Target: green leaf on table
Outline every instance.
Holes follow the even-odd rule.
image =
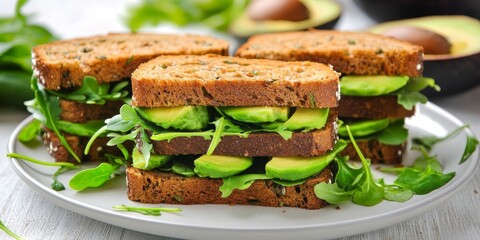
[[[395,185],[383,185],[385,191],[384,198],[385,200],[399,202],[404,202],[409,200],[413,197],[414,193],[412,190]]]
[[[479,143],[479,140],[474,137],[475,136],[467,135],[467,140],[464,152],[463,153],[460,161],[459,164],[461,164],[467,160],[475,151],[476,147]]]
[[[352,195],[352,191],[347,191],[343,188],[339,187],[337,183],[329,184],[324,182],[318,183],[320,184],[315,185],[314,190],[315,195],[319,198],[322,199],[331,204],[340,204],[350,199]]]
[[[23,238],[20,236],[16,234],[9,229],[4,225],[2,221],[0,221],[0,230],[2,230],[3,231],[14,239],[18,240],[22,240]]]
[[[443,137],[432,136],[428,136],[417,138],[413,138],[412,141],[415,144],[424,147],[428,152],[432,149],[434,145],[442,141],[444,141],[453,137],[460,133],[464,128],[468,127],[468,125],[464,125],[464,126],[459,127]]]
[[[430,192],[441,187],[447,183],[455,176],[455,172],[444,174],[440,172],[435,171],[432,167],[428,166],[425,170],[419,170],[411,168],[406,168],[393,183],[397,185],[411,190],[416,194],[422,195]]]
[[[77,191],[81,191],[88,188],[96,188],[101,186],[109,180],[110,180],[115,171],[120,165],[113,165],[109,163],[102,163],[95,168],[85,169],[78,172],[70,179],[69,183],[69,187]]]

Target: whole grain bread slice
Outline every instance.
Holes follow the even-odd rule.
[[[294,132],[291,138],[286,141],[279,133],[263,132],[250,133],[246,138],[238,136],[223,136],[212,154],[217,155],[240,156],[300,156],[307,157],[320,155],[333,148],[337,138],[336,131],[336,112],[332,111],[324,128],[307,132]],[[207,140],[202,137],[179,137],[170,140],[156,141],[152,141],[154,151],[159,154],[172,155],[202,155],[206,153],[212,140]]]
[[[44,85],[46,89],[57,90],[81,85],[84,76],[94,76],[99,83],[115,82],[125,78],[129,78],[131,74],[140,64],[160,55],[168,55],[191,54],[198,55],[210,53],[224,55],[228,55],[228,41],[207,36],[139,33],[118,33],[58,41],[37,46],[32,49],[32,54],[34,73],[38,78],[40,83]]]
[[[338,114],[339,118],[352,118],[375,119],[389,118],[393,119],[409,117],[414,115],[415,111],[414,107],[410,110],[405,109],[403,106],[398,104],[397,100],[397,96],[391,95],[386,96],[363,97],[355,96],[342,96],[338,108]]]
[[[310,62],[290,62],[256,59],[247,59],[214,55],[206,55],[204,56],[161,56],[141,65],[132,75],[132,105],[140,107],[163,107],[189,105],[220,106],[283,106],[315,108],[337,107],[339,95],[338,90],[339,75],[329,67],[323,64]]]
[[[246,43],[240,46],[236,53],[236,56],[247,58],[254,58],[271,59],[289,61],[307,61],[318,62],[326,64],[331,64],[335,70],[345,75],[392,75],[421,76],[423,69],[423,49],[419,46],[384,36],[369,33],[355,32],[347,32],[328,30],[310,30],[310,31],[279,33],[261,34],[250,37]]]
[[[252,205],[274,207],[293,207],[311,209],[318,209],[327,206],[326,202],[316,197],[314,190],[314,186],[321,182],[330,182],[332,178],[332,171],[328,168],[324,169],[321,173],[309,178],[305,183],[298,185],[285,187],[275,183],[271,180],[257,180],[248,188],[244,190],[234,190],[230,196],[222,198],[219,188],[223,183],[222,179],[191,177],[182,176],[171,173],[162,172],[154,170],[148,171],[140,170],[133,167],[128,167],[126,171],[127,179],[127,192],[129,200],[145,203],[157,204],[161,203],[172,204],[182,204],[186,205],[197,204],[218,204],[241,205]]]

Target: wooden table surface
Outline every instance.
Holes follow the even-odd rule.
[[[125,229],[92,219],[57,206],[42,197],[23,182],[12,169],[6,156],[8,139],[14,129],[29,114],[20,110],[0,109],[0,220],[11,230],[27,239],[154,239],[172,239]],[[478,170],[469,183],[465,185],[451,198],[432,211],[398,224],[379,230],[349,237],[343,239],[419,239],[480,239],[480,174]],[[432,101],[464,122],[469,123],[476,135],[480,137],[480,86],[459,95]],[[347,23],[343,20],[339,23],[340,29],[348,29],[351,23],[357,26],[368,25],[369,21],[350,8],[348,11],[351,18]],[[71,37],[76,33],[71,29],[67,29],[62,36]],[[114,1],[97,1],[118,10],[119,6],[109,5]],[[121,29],[118,24],[113,27],[99,26],[115,31]],[[8,236],[0,230],[0,239],[8,239]],[[82,33],[89,34],[94,31],[85,27]],[[26,9],[38,9],[40,5],[36,4]],[[49,19],[48,14],[38,14],[45,19]],[[51,18],[62,19],[53,12]],[[93,13],[99,15],[103,12],[97,9]],[[5,9],[3,0],[0,16]],[[64,6],[73,8],[72,4]],[[14,6],[10,2],[8,6]],[[362,18],[361,22],[357,18]]]

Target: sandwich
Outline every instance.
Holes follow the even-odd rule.
[[[314,186],[321,182],[329,182],[333,179],[332,159],[345,145],[337,141],[337,116],[339,75],[326,65],[307,61],[295,62],[255,59],[246,59],[214,55],[197,56],[186,55],[182,56],[162,56],[142,64],[132,75],[132,102],[121,107],[120,114],[108,120],[106,127],[109,131],[110,144],[122,145],[126,140],[135,140],[135,147],[127,157],[133,160],[126,170],[127,190],[129,200],[145,203],[193,204],[214,204],[280,206],[316,209],[326,206],[326,202],[315,196]]]
[[[332,65],[333,69],[342,74],[340,81],[341,89],[341,98],[338,109],[340,138],[349,139],[344,125],[348,124],[363,154],[374,163],[397,164],[401,163],[409,131],[404,126],[404,119],[413,115],[415,111],[415,103],[420,102],[424,103],[428,100],[419,91],[428,86],[437,87],[433,79],[421,77],[423,68],[423,49],[419,46],[387,37],[368,33],[321,30],[310,31],[264,34],[253,36],[237,50],[236,56],[246,58],[258,58],[289,61],[307,61],[318,62]],[[358,161],[358,155],[350,143],[342,154]]]
[[[130,75],[140,64],[161,55],[192,54],[190,55],[212,54],[227,55],[229,45],[227,41],[205,36],[193,35],[172,35],[139,33],[133,34],[112,34],[59,41],[37,46],[32,49],[34,75],[32,79],[32,87],[35,93],[35,99],[26,103],[28,108],[41,123],[42,129],[42,138],[50,154],[56,161],[77,163],[92,160],[104,160],[106,154],[118,154],[117,148],[106,146],[107,138],[102,137],[97,139],[87,154],[83,154],[87,142],[93,134],[103,125],[105,120],[117,114],[120,106],[131,99]]]

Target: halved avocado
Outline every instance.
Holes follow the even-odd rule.
[[[247,38],[252,35],[263,33],[280,32],[306,30],[310,28],[327,29],[332,29],[335,25],[341,14],[341,6],[336,2],[332,0],[300,0],[307,7],[310,16],[307,20],[299,21],[271,20],[255,21],[251,19],[247,11],[245,11],[230,25],[230,32],[235,36],[241,38]]]
[[[436,33],[446,38],[449,42],[451,46],[449,54],[426,54],[424,57],[424,69],[423,76],[432,77],[441,88],[442,92],[437,92],[427,88],[424,92],[428,97],[439,97],[458,93],[472,88],[480,83],[480,71],[477,70],[480,65],[480,21],[476,19],[464,16],[430,16],[389,22],[380,24],[369,29],[368,31],[379,34],[384,33],[395,27],[404,26],[420,28]]]

